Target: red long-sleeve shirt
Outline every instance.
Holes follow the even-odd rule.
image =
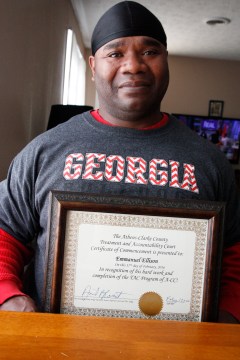
[[[28,264],[33,254],[32,250],[31,250],[18,241],[13,237],[1,229],[0,230],[0,305],[7,299],[14,296],[21,295],[26,295],[22,292],[23,288],[22,278],[23,274],[24,266]]]

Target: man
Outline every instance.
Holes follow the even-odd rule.
[[[101,17],[94,30],[92,38],[92,55],[89,60],[99,99],[100,109],[77,116],[36,138],[16,157],[11,165],[7,179],[0,184],[0,217],[2,258],[0,277],[2,310],[36,311],[37,307],[33,301],[22,292],[20,277],[23,267],[31,257],[31,251],[28,246],[37,233],[35,255],[37,298],[38,306],[41,306],[41,294],[43,287],[43,274],[45,267],[45,253],[47,234],[47,222],[50,190],[78,191],[88,193],[104,193],[141,196],[151,196],[174,199],[199,199],[226,202],[226,217],[225,254],[220,309],[220,321],[235,322],[240,319],[240,273],[239,269],[240,247],[240,205],[235,187],[233,172],[228,162],[215,146],[200,137],[169,115],[160,112],[160,105],[168,86],[169,76],[167,56],[167,42],[164,30],[158,19],[142,5],[131,1],[123,1],[112,7]]]

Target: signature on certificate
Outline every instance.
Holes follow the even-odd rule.
[[[126,299],[131,299],[131,294],[126,293],[122,291],[113,291],[110,289],[106,289],[99,287],[97,287],[95,288],[90,285],[89,285],[87,286],[86,286],[81,295],[81,298],[91,298],[103,300],[104,299],[115,300],[119,299],[123,299],[128,300]]]
[[[189,299],[177,298],[171,297],[173,296],[168,296],[166,299],[166,303],[167,305],[171,305],[188,303],[191,301]]]

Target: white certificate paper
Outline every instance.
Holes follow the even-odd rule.
[[[161,319],[178,319],[200,321],[206,247],[208,224],[207,220],[164,217],[120,214],[69,211],[66,227],[65,258],[63,272],[63,281],[61,303],[61,312],[73,313],[91,315],[100,315],[125,317],[146,317],[139,307],[139,301],[142,295],[151,292],[157,293],[162,299],[162,310],[154,317]]]

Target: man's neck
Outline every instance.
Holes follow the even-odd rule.
[[[126,116],[117,116],[117,115],[106,112],[100,108],[98,111],[99,115],[107,122],[113,126],[124,127],[129,128],[142,129],[154,126],[156,124],[162,119],[163,115],[160,111],[148,115],[142,116],[137,116],[135,115],[134,117],[129,114],[126,114]]]
[[[148,120],[142,127],[139,123],[135,124],[138,126],[127,126],[126,125],[127,122],[123,121],[119,122],[120,121],[112,122],[111,122],[107,120],[102,116],[100,115],[100,111],[98,110],[93,110],[91,113],[94,118],[98,121],[106,125],[111,126],[125,127],[129,128],[133,128],[141,130],[147,130],[159,128],[167,124],[168,120],[168,115],[164,113],[160,113],[158,119],[154,122],[151,125]],[[131,121],[130,125],[133,123]]]

